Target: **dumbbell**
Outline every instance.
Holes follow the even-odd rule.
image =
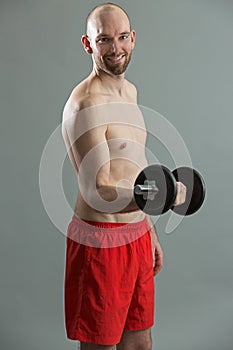
[[[206,189],[204,180],[200,173],[189,167],[179,167],[171,172],[168,168],[163,165],[154,164],[147,167],[140,172],[134,183],[134,197],[139,209],[150,215],[159,215],[164,213],[171,209],[177,214],[184,216],[194,214],[202,205],[204,201]],[[174,207],[174,203],[177,193],[177,187],[176,182],[182,182],[186,187],[186,199],[184,203]]]

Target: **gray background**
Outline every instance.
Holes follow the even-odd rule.
[[[132,25],[137,31],[137,43],[127,77],[137,85],[139,93],[139,103],[156,110],[173,123],[184,139],[191,155],[194,166],[201,171],[207,183],[208,195],[202,210],[195,215],[184,220],[170,236],[164,232],[169,213],[165,215],[157,222],[158,234],[164,250],[164,268],[156,279],[156,325],[153,329],[154,350],[194,350],[198,349],[229,350],[233,348],[233,285],[232,266],[233,262],[232,209],[232,150],[233,28],[233,0],[164,0],[136,1],[116,1],[127,10],[132,20]],[[85,17],[90,9],[101,2],[96,1],[52,0],[2,0],[0,7],[1,113],[1,227],[0,263],[1,283],[0,315],[1,319],[0,344],[2,350],[23,349],[45,350],[76,349],[77,343],[66,340],[63,315],[63,288],[65,245],[65,238],[51,222],[42,204],[38,182],[40,157],[50,135],[60,123],[62,108],[72,88],[90,72],[91,62],[81,47],[80,38],[84,31]],[[64,190],[71,206],[74,206],[76,187],[75,178],[68,159],[66,159],[63,170],[63,180]],[[164,164],[168,161],[159,145],[155,152]]]

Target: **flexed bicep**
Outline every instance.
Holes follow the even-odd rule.
[[[98,113],[97,109],[92,108],[88,108],[80,111],[69,111],[69,113],[64,120],[63,125],[63,135],[67,148],[68,153],[73,164],[78,169],[79,185],[86,189],[87,191],[92,190],[108,180],[110,167],[110,154],[106,137],[107,124],[104,119],[104,117]]]
[[[91,130],[82,136],[75,142],[74,147],[78,155],[79,159],[79,182],[88,189],[93,187],[98,188],[103,184],[107,182],[109,178],[110,166],[110,154],[107,141],[105,135],[105,127],[99,127]]]

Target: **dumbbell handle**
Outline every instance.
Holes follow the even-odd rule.
[[[136,185],[134,188],[134,193],[138,195],[142,195],[147,193],[150,192],[156,194],[160,191],[159,190],[155,185],[151,186],[153,185]]]

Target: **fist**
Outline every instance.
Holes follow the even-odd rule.
[[[186,199],[186,187],[183,183],[179,182],[176,182],[177,189],[177,193],[176,198],[173,205],[176,206],[180,205],[184,203]]]

